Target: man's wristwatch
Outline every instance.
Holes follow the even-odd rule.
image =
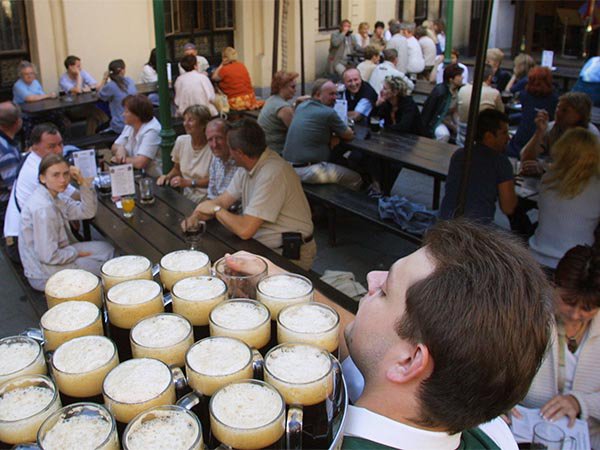
[[[222,208],[222,207],[218,205],[213,208],[213,213],[216,217],[216,215]]]
[[[192,179],[191,183],[191,187],[193,188],[197,187],[197,183],[195,179]]]

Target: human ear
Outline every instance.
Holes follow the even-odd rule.
[[[411,345],[413,344],[401,343],[402,347],[397,354],[393,365],[386,370],[386,377],[390,382],[403,384],[428,377],[431,373],[433,369],[433,360],[428,348],[423,344]]]

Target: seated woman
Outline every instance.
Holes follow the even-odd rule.
[[[536,64],[533,58],[529,54],[521,53],[515,57],[514,61],[513,74],[505,88],[505,92],[509,92],[516,96],[517,96],[524,90],[528,80],[528,73]]]
[[[19,251],[25,274],[31,286],[36,290],[43,291],[48,278],[58,271],[69,268],[75,268],[87,270],[99,276],[102,264],[114,256],[114,248],[107,243],[102,241],[80,242],[71,233],[68,221],[90,219],[96,214],[97,204],[96,193],[92,185],[92,179],[83,178],[77,167],[70,167],[61,155],[49,154],[43,158],[39,166],[39,185],[30,197],[21,212],[21,220],[19,238]],[[69,184],[71,177],[80,185],[81,202],[66,197],[59,198],[58,194],[64,192]]]
[[[598,316],[600,305],[600,254],[597,249],[581,245],[570,249],[559,262],[554,277],[556,288],[556,325],[551,340],[552,344],[526,396],[521,403],[526,408],[539,408],[546,419],[552,421],[567,416],[571,425],[576,418],[587,420],[590,432],[591,448],[600,449],[600,360],[598,356],[600,349],[600,320]],[[513,416],[519,417],[518,413],[513,410]]]
[[[218,83],[219,88],[227,97],[230,109],[238,111],[243,110],[254,110],[259,109],[263,106],[264,102],[256,99],[250,76],[247,69],[244,64],[238,61],[238,53],[233,47],[226,47],[222,52],[222,63],[212,74],[212,80]]]
[[[594,231],[600,220],[600,147],[600,141],[594,134],[582,128],[575,128],[566,132],[552,147],[551,154],[553,161],[547,173],[543,176],[538,203],[539,213],[539,222],[534,234],[529,241],[529,245],[535,259],[541,264],[553,269],[567,250],[577,245],[591,245],[594,241]]]
[[[521,93],[519,97],[522,106],[521,111],[521,119],[515,135],[510,142],[507,148],[507,155],[519,158],[521,150],[534,134],[536,130],[535,118],[539,110],[544,110],[548,112],[549,120],[553,120],[556,106],[558,102],[558,96],[554,89],[552,79],[552,74],[549,68],[539,66],[531,69],[528,74],[526,87]]]
[[[123,131],[112,146],[112,162],[119,164],[132,164],[135,169],[144,170],[148,175],[159,177],[162,173],[162,164],[160,150],[161,136],[160,138],[161,125],[153,115],[153,107],[151,102],[145,95],[137,94],[125,98],[122,103],[124,108],[123,116],[125,125]]]
[[[168,174],[160,176],[157,180],[158,185],[169,185],[173,187],[184,188],[184,195],[191,200],[198,203],[205,199],[209,182],[209,170],[212,159],[212,152],[208,144],[205,132],[207,123],[211,120],[211,114],[206,106],[200,105],[195,105],[187,108],[183,114],[183,123],[186,134],[178,137],[172,150],[171,157],[174,164]]]
[[[183,116],[184,111],[193,105],[201,105],[205,106],[209,109],[211,116],[216,116],[218,112],[214,104],[215,98],[215,92],[212,84],[206,75],[198,71],[198,63],[196,57],[192,55],[187,55],[182,58],[180,63],[185,72],[176,79],[175,84],[175,95],[174,102],[177,107],[177,112],[178,116]]]
[[[279,71],[273,76],[271,87],[271,95],[265,103],[258,117],[258,122],[265,132],[267,146],[281,155],[286,140],[287,132],[293,118],[294,112],[293,106],[290,102],[296,94],[296,80],[299,74],[292,72]]]
[[[396,132],[423,135],[423,127],[420,113],[418,107],[411,96],[407,94],[409,89],[406,83],[401,77],[395,76],[388,76],[385,79],[383,88],[376,103],[377,110],[372,114],[379,117],[383,120],[385,128]]]
[[[357,50],[362,53],[370,43],[369,23],[365,22],[361,22],[358,27],[358,32],[353,35],[356,45]]]
[[[147,63],[143,66],[142,71],[140,78],[140,83],[154,83],[158,81],[156,57],[156,48],[152,49]]]
[[[492,86],[502,92],[505,90],[507,85],[511,78],[511,73],[501,68],[504,56],[504,52],[498,48],[491,48],[487,50],[486,57],[486,63],[492,66],[493,71]]]
[[[124,61],[120,59],[111,62],[108,67],[108,71],[104,74],[103,83],[104,85],[98,93],[100,99],[109,103],[111,118],[109,129],[114,133],[118,134],[122,132],[124,127],[123,112],[123,102],[124,98],[130,95],[135,95],[137,91],[134,80],[126,76],[126,69]]]

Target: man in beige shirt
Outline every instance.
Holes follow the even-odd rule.
[[[480,112],[486,109],[495,109],[501,112],[505,111],[500,92],[491,86],[493,75],[493,70],[491,66],[486,64],[484,68],[484,73],[481,93],[479,110]],[[463,146],[466,139],[469,110],[473,86],[470,84],[466,84],[458,91],[457,102],[457,108],[459,124],[456,141],[458,145]]]
[[[303,191],[300,180],[291,165],[280,157],[277,153],[267,148],[264,133],[261,127],[253,119],[243,119],[231,125],[227,135],[231,156],[242,170],[237,171],[225,192],[214,199],[205,201],[199,204],[190,217],[184,220],[182,227],[199,220],[207,220],[215,218],[228,229],[243,239],[254,238],[271,249],[290,258],[295,263],[308,271],[316,255],[316,244],[313,238],[313,226],[309,204]],[[300,257],[293,257],[284,253],[282,233],[291,233],[288,237],[300,245]],[[242,215],[229,212],[228,208],[240,199],[242,204]]]

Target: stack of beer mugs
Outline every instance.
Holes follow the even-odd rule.
[[[130,255],[112,259],[103,265],[100,278],[84,270],[63,270],[50,277],[45,292],[49,309],[40,319],[41,340],[32,333],[0,339],[0,446],[37,442],[37,446],[45,450],[91,448],[104,450],[165,448],[189,450],[227,446],[238,449],[279,448],[329,448],[332,442],[332,426],[341,380],[337,355],[339,340],[339,316],[333,308],[313,301],[313,285],[307,278],[289,273],[268,274],[263,260],[259,271],[247,274],[241,269],[212,270],[208,255],[195,250],[181,250],[163,256],[154,275],[151,261],[142,256]],[[254,298],[230,298],[247,293]],[[236,276],[244,281],[236,286]]]

